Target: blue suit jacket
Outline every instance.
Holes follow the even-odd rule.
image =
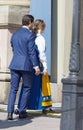
[[[38,66],[38,62],[36,54],[35,45],[35,38],[36,36],[26,28],[23,27],[17,31],[12,35],[11,40],[11,44],[13,52],[13,57],[11,62],[9,66],[10,69],[16,70],[31,71],[32,71],[34,66]]]

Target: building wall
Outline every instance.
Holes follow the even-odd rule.
[[[56,9],[58,9],[57,4],[58,6],[57,2],[58,4],[57,0],[52,0],[51,9],[51,15],[52,13],[51,18],[51,77],[50,75],[51,79],[52,84],[53,83],[57,83],[57,66],[58,68],[57,63],[57,53],[58,49],[57,51],[58,42],[57,38],[58,34],[57,35],[58,29],[58,23],[57,16],[58,18],[57,14],[58,10]]]
[[[58,38],[57,53],[57,84],[58,90],[57,92],[59,96],[58,97],[58,101],[61,101],[62,99],[62,84],[61,82],[62,78],[67,77],[69,73],[69,61],[70,57],[71,43],[72,27],[72,14],[73,4],[73,0],[65,0],[61,1],[63,0],[58,0]]]
[[[69,73],[69,66],[68,68],[69,64],[70,52],[71,47],[71,43],[72,27],[72,14],[73,4],[73,0],[68,1],[66,0],[65,0],[61,1],[63,0],[58,0],[58,73],[57,71],[58,75],[58,82],[60,82],[63,77],[68,75]]]
[[[29,7],[30,5],[29,0],[22,0],[24,1],[18,0],[0,0],[0,102],[3,103],[7,103],[9,90],[10,88],[9,81],[10,83],[10,72],[9,74],[8,66],[10,62],[10,60],[12,56],[12,52],[10,44],[10,38],[13,32],[17,30],[21,26],[21,22],[23,15],[29,13],[30,9]]]
[[[0,5],[20,5],[24,6],[22,5],[27,6],[25,5],[29,6],[30,4],[30,0],[0,0]]]
[[[63,61],[64,61],[63,66],[64,70],[63,68],[63,75],[67,77],[69,73],[69,62],[70,56],[71,44],[72,40],[71,42],[72,38],[72,23],[73,9],[73,0],[69,0],[69,1],[66,0],[65,3],[65,21],[64,34],[65,38],[64,36],[64,55],[63,53],[64,57]]]
[[[69,72],[69,67],[68,69],[70,55],[71,41],[72,23],[72,16],[73,0],[52,0],[52,5],[51,10],[52,8],[51,20],[54,20],[50,23],[52,39],[50,45],[51,49],[50,47],[52,53],[51,54],[51,77],[51,88],[52,92],[53,102],[61,102],[62,97],[62,85],[61,80],[65,75],[65,77],[67,76]],[[0,42],[0,83],[0,102],[5,103],[7,103],[8,97],[9,87],[10,89],[8,80],[10,79],[10,76],[8,68],[9,63],[12,56],[12,53],[10,45],[10,38],[13,32],[17,30],[21,25],[21,20],[23,15],[30,12],[30,0],[0,0],[0,37],[1,35]],[[57,5],[54,5],[55,4]]]

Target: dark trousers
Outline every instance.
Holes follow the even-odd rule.
[[[30,96],[32,83],[33,77],[33,73],[28,71],[21,71],[11,70],[11,75],[10,90],[8,104],[8,112],[12,112],[13,114],[14,110],[14,106],[16,98],[16,95],[19,87],[19,83],[22,76],[23,88],[23,93],[21,98],[19,111],[20,113],[24,113],[26,111],[28,102]]]

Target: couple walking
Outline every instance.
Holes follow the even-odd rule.
[[[19,95],[18,107],[17,111],[19,115],[19,119],[28,117],[27,116],[27,114],[26,110],[29,109],[40,109],[44,110],[51,107],[52,106],[51,95],[52,94],[46,95],[42,94],[42,78],[41,71],[43,72],[43,76],[44,74],[48,79],[47,70],[47,62],[45,52],[45,40],[43,36],[41,35],[43,32],[45,28],[45,24],[43,20],[39,19],[34,22],[34,17],[31,15],[25,15],[22,20],[22,28],[17,31],[12,35],[11,40],[11,45],[13,52],[13,57],[9,67],[11,73],[10,90],[8,102],[8,106],[7,111],[8,109],[8,114],[7,119],[9,120],[13,120],[14,106],[16,98],[16,96],[19,86],[20,79],[22,78],[22,86],[20,96]],[[45,86],[44,84],[44,92],[46,91]],[[44,102],[43,104],[42,106],[42,101]],[[46,104],[45,106],[45,102],[46,100]],[[50,92],[50,87],[49,90]],[[34,31],[31,31],[32,30]]]

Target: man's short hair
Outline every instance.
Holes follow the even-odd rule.
[[[28,25],[34,21],[34,17],[31,15],[24,15],[22,19],[22,25]]]

